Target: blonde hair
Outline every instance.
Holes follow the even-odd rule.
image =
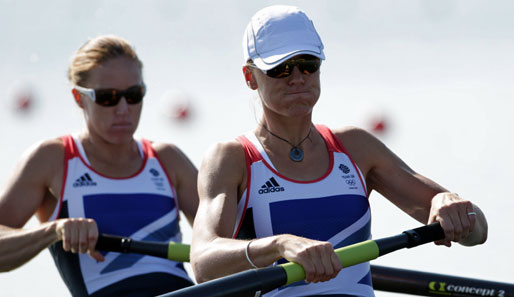
[[[90,71],[94,68],[110,59],[121,57],[126,57],[136,62],[142,71],[143,66],[134,49],[125,39],[114,35],[102,35],[85,42],[75,53],[72,57],[70,66],[69,66],[67,75],[70,82],[74,85],[84,86],[89,79]]]

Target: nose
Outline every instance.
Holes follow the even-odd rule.
[[[129,108],[128,105],[126,98],[123,96],[120,100],[118,104],[116,106],[116,114],[124,114],[128,113]]]
[[[293,69],[290,76],[289,77],[289,82],[290,84],[299,83],[304,83],[305,81],[304,76],[297,65],[294,65]]]

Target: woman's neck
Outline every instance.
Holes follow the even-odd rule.
[[[109,143],[100,137],[96,137],[86,132],[80,135],[79,138],[84,148],[84,150],[90,162],[92,167],[101,172],[110,175],[126,175],[127,172],[132,173],[138,170],[142,160],[137,143],[134,139],[121,143]]]
[[[306,136],[309,132],[313,126],[310,113],[308,116],[300,117],[267,116],[263,116],[261,120],[259,125],[256,130],[257,135],[261,136],[266,137],[273,134],[278,135],[282,138],[287,139],[287,141],[291,143],[296,144],[300,143]]]

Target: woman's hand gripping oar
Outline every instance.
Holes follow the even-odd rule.
[[[160,297],[174,297],[199,296],[212,297],[259,296],[274,289],[305,279],[305,273],[302,267],[298,264],[290,262],[272,267],[257,269],[252,269],[210,281],[163,295]],[[375,240],[369,240],[340,248],[335,251],[344,267],[347,267],[375,259],[388,253],[404,248],[411,248],[423,244],[444,238],[444,233],[439,223],[433,224],[410,230],[405,231],[399,235]]]

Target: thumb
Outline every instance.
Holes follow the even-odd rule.
[[[94,250],[94,251],[89,250],[88,253],[89,256],[93,259],[99,262],[103,262],[105,259],[103,255],[98,251]]]

